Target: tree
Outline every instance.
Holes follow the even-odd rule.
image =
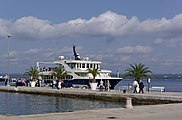
[[[55,68],[52,74],[52,75],[56,77],[58,81],[63,79],[63,76],[64,78],[67,74],[67,73],[64,68],[65,67],[58,66],[60,67]]]
[[[94,69],[88,69],[88,75],[89,73],[92,74],[93,78],[92,83],[96,83],[96,79],[95,79],[98,74],[100,74],[100,71],[98,69],[92,68]]]
[[[125,71],[127,72],[124,74],[124,77],[128,77],[127,76],[135,78],[139,83],[142,78],[146,78],[150,76],[149,74],[152,73],[149,69],[149,67],[145,67],[145,65],[141,63],[140,64],[136,64],[134,65],[130,64],[130,68],[129,66]]]
[[[39,69],[38,71],[37,67],[31,67],[31,68],[26,71],[28,72],[25,72],[26,75],[31,76],[31,80],[34,81],[36,80],[39,75]]]

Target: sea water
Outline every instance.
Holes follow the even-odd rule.
[[[38,114],[48,113],[59,112],[69,112],[77,110],[86,110],[90,109],[107,108],[120,108],[124,107],[124,104],[120,103],[103,101],[97,101],[91,100],[91,101],[83,99],[68,98],[51,96],[39,95],[26,94],[18,93],[0,92],[1,99],[0,100],[0,114],[8,114],[19,115]]]

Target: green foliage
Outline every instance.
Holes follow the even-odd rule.
[[[130,67],[129,67],[125,70],[126,72],[123,77],[129,77],[127,76],[135,78],[138,82],[143,78],[146,78],[151,76],[148,74],[152,73],[149,69],[149,67],[145,67],[145,65],[141,63],[139,64],[131,65],[130,63]]]
[[[98,69],[92,68],[94,69],[88,69],[88,75],[89,73],[92,74],[93,78],[92,83],[96,83],[96,79],[95,79],[98,74],[100,74],[100,71]]]
[[[27,70],[28,71],[24,73],[32,78],[30,79],[34,81],[35,81],[39,75],[39,69],[38,71],[37,67],[31,67],[31,68]]]
[[[52,71],[52,75],[56,77],[58,81],[59,80],[62,80],[64,76],[65,77],[67,74],[67,73],[64,68],[65,67],[58,66],[60,67],[55,68],[53,72]]]

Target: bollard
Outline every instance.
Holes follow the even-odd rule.
[[[19,91],[19,90],[16,86],[15,89],[16,92]]]
[[[125,108],[130,109],[134,108],[133,107],[132,104],[132,98],[128,97],[126,99],[126,104]]]
[[[126,93],[126,90],[123,90],[123,93]]]

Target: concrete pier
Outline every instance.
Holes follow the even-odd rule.
[[[75,89],[67,88],[58,90],[56,89],[52,89],[49,87],[33,87],[35,88],[27,87],[17,87],[17,88],[9,86],[0,86],[0,91],[12,92],[16,92],[33,94],[52,95],[66,97],[77,98],[88,99],[101,100],[114,101],[119,102],[123,102],[125,103],[127,97],[132,98],[132,101],[134,105],[145,104],[150,105],[148,104],[174,103],[182,102],[182,93],[178,93],[162,92],[164,93],[156,92],[146,93],[142,94],[124,93],[121,91],[113,91],[105,92],[95,91],[88,89]]]

